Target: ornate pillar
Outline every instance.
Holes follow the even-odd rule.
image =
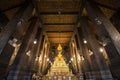
[[[113,76],[115,79],[119,79],[120,77],[118,74],[120,74],[120,68],[117,67],[120,67],[119,62],[120,64],[120,55],[117,55],[115,54],[116,52],[110,48],[108,48],[113,46],[107,45],[106,48],[109,52],[110,55],[109,56],[111,62],[110,63],[110,67],[113,74]],[[119,32],[120,34],[120,10],[119,10],[114,14],[113,15],[110,20],[111,20],[111,21],[116,28]]]
[[[41,60],[42,56],[41,58],[42,52],[43,42],[45,37],[42,33],[40,42],[38,46],[37,53],[38,60],[35,64],[34,69],[35,69],[39,70],[37,71],[41,73],[40,66],[41,68],[41,62],[42,58]]]
[[[3,49],[1,56],[0,54],[0,79],[3,80],[1,79],[5,78],[8,66],[9,66],[9,62],[11,57],[13,53],[15,48],[11,45],[8,43],[7,42],[7,46],[6,44],[4,51]]]
[[[48,41],[47,41],[46,54],[45,62],[44,65],[45,63],[44,72],[43,71],[44,75],[46,75],[49,68],[50,68],[50,64],[49,59],[50,61],[49,57],[49,53],[50,45]]]
[[[71,60],[73,64],[76,71],[76,74],[79,72],[77,62],[77,55],[76,57],[77,52],[76,54],[77,50],[76,52],[77,48],[75,43],[75,39],[73,39],[71,45],[72,43],[71,47],[72,53],[72,57],[73,61]]]
[[[31,50],[31,55],[29,59],[28,66],[29,71],[25,73],[27,74],[25,75],[26,77],[26,79],[28,79],[32,76],[30,75],[34,76],[32,75],[38,72],[39,72],[38,69],[39,60],[39,56],[38,55],[40,54],[39,50],[41,42],[42,36],[42,29],[40,26],[37,31],[37,33],[35,37],[32,45],[31,44],[32,48],[31,46],[29,50]]]
[[[4,69],[2,67],[1,66],[2,70],[4,70],[4,73],[3,74],[1,70],[1,73],[0,71],[1,77],[2,80],[4,76],[4,78],[6,77],[6,73],[8,72],[10,67],[11,67],[12,62],[15,62],[13,61],[14,59],[12,58],[16,56],[16,51],[15,47],[17,46],[18,48],[17,43],[19,42],[16,42],[13,36],[13,34],[17,28],[22,29],[23,24],[19,24],[21,25],[17,24],[21,22],[21,19],[25,21],[22,22],[26,24],[32,13],[32,5],[24,5],[23,7],[19,9],[11,21],[8,22],[8,18],[7,20],[6,17],[2,15],[3,17],[0,21],[3,20],[5,23],[2,24],[3,28],[3,29],[0,34],[0,42],[1,40],[0,45],[0,58],[1,56],[0,60],[2,61],[6,61],[1,63],[2,66],[4,62],[4,68]],[[15,51],[15,55],[14,53]],[[17,27],[18,26],[20,27]]]
[[[20,80],[27,79],[26,75],[25,77],[27,71],[28,73],[29,70],[29,59],[31,55],[32,54],[30,48],[32,44],[33,46],[33,42],[35,38],[35,36],[37,32],[39,21],[40,20],[36,17],[34,17],[31,22],[31,24],[30,24],[27,32],[24,37],[23,41],[18,52],[15,60],[13,64],[11,69],[8,74],[7,80],[12,80],[10,79],[15,80],[17,80],[15,79]]]
[[[86,78],[91,79],[95,78],[94,77],[94,75],[92,75],[92,71],[96,68],[93,66],[96,66],[92,63],[91,56],[93,54],[90,55],[89,49],[90,51],[89,46],[89,45],[84,43],[84,38],[85,40],[87,36],[86,36],[85,32],[82,31],[80,27],[81,27],[81,26],[77,28],[78,38],[79,36],[79,41],[81,45],[81,66],[85,68],[82,68],[83,72],[82,70],[83,74],[87,75],[86,76]]]
[[[45,47],[44,49],[45,45],[45,41],[46,39],[45,35],[42,36],[42,41],[43,41],[41,45],[40,46],[40,52],[41,54],[39,56],[40,61],[39,64],[39,69],[38,69],[41,73],[42,75],[43,73],[43,69],[42,71],[44,59],[44,55]]]
[[[48,43],[47,45],[46,35],[44,41],[43,45],[41,57],[42,57],[41,60],[42,58],[41,62],[42,60],[41,65],[41,71],[43,75],[44,73],[45,65],[47,64],[45,64],[47,56],[46,51],[47,53],[47,49]]]
[[[40,51],[40,46],[42,42],[42,34],[43,36],[42,32],[42,28],[39,28],[36,36],[36,40],[37,42],[34,46],[34,48],[32,52],[35,54],[32,55],[31,62],[33,63],[30,64],[32,69],[32,71],[37,72],[37,71],[39,68],[39,55],[41,54]]]
[[[73,45],[74,47],[73,39],[70,44],[70,63],[73,74],[77,74],[76,59],[75,60],[74,49]]]
[[[79,60],[79,56],[80,58],[78,47],[80,47],[76,44],[78,44],[77,41],[76,37],[78,36],[74,36],[75,39],[74,40],[75,45],[74,49],[76,60],[77,72],[78,74],[80,69],[79,63],[80,61]]]
[[[95,25],[95,27],[97,31],[97,35],[100,35],[98,36],[102,38],[103,42],[108,43],[109,39],[112,43],[113,42],[114,45],[118,53],[120,54],[120,35],[116,28],[112,25],[112,24],[105,16],[102,12],[94,2],[92,2],[92,0],[87,1],[89,0],[86,1],[86,6],[85,7],[87,11],[88,15],[90,19]]]
[[[1,55],[2,51],[7,43],[9,39],[14,32],[16,28],[17,25],[18,27],[20,20],[21,22],[21,18],[28,19],[29,16],[29,19],[32,13],[33,8],[31,4],[28,5],[23,6],[25,7],[20,8],[12,19],[13,20],[9,21],[9,23],[5,26],[4,31],[1,32],[0,37],[0,53]]]
[[[93,34],[90,30],[89,25],[89,24],[86,18],[82,17],[80,21],[81,26],[80,26],[82,30],[82,32],[83,32],[86,39],[85,40],[87,41],[86,45],[88,43],[90,47],[93,52],[92,58],[93,57],[92,59],[95,59],[91,62],[94,62],[96,68],[94,69],[96,69],[93,73],[93,75],[95,75],[97,80],[100,79],[112,79],[112,76],[108,66],[107,65],[104,57],[102,52],[100,52],[100,49],[101,47]]]

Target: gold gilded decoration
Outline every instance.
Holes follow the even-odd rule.
[[[64,58],[61,53],[58,53],[58,55],[55,59],[54,63],[53,64],[48,72],[47,76],[51,79],[53,78],[59,80],[59,79],[63,79],[63,78],[67,79],[73,76],[72,72],[71,71],[68,66],[64,60]],[[61,51],[61,48],[60,49]]]
[[[58,51],[63,49],[62,48],[61,44],[60,43],[57,48]]]

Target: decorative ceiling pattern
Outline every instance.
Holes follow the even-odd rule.
[[[75,27],[79,14],[81,2],[83,0],[33,0],[31,1],[35,3],[37,8],[38,8],[39,14],[42,21],[43,29],[47,35],[48,37],[48,41],[49,39],[50,43],[56,44],[60,43],[67,44],[69,43],[73,35]],[[7,15],[9,19],[11,19],[15,13],[19,8],[20,7],[25,3],[25,0],[2,0],[0,2],[0,8],[1,12],[3,12]],[[108,18],[109,18],[115,13],[118,8],[115,4],[113,0],[94,0],[95,2],[100,8],[107,17]],[[85,13],[82,15],[86,15],[87,17],[86,12],[82,12]],[[58,36],[61,35],[61,37]],[[27,1],[29,0],[26,0]],[[4,6],[5,5],[7,6]],[[59,42],[60,41],[62,42]]]

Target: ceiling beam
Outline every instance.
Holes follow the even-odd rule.
[[[42,25],[75,25],[75,23],[45,23]]]
[[[40,12],[40,15],[78,15],[79,12],[75,11],[71,12],[61,12],[57,11],[59,12]]]
[[[42,28],[46,31],[74,31],[75,26],[73,25],[46,25]]]
[[[61,1],[57,0],[53,1],[49,0],[51,1],[42,1],[40,0],[38,3],[39,8],[41,12],[49,12],[53,11],[51,12],[62,11],[68,12],[73,11],[79,11],[80,1],[81,0],[75,1],[76,0],[68,1],[70,0],[66,1]]]
[[[61,38],[58,36],[48,36],[48,38]],[[69,36],[62,36],[64,37],[60,37],[63,38],[72,38]]]
[[[74,31],[72,31],[45,31],[48,33],[70,33]]]
[[[44,26],[49,28],[50,27],[74,27],[74,25],[69,25],[63,24],[65,25],[59,24],[61,25],[57,25],[53,24],[55,25],[49,24]]]
[[[69,41],[68,43],[60,43],[62,46],[62,47],[67,46],[69,45]],[[59,43],[55,43],[51,43],[51,45],[57,48],[56,45],[57,47]]]
[[[63,46],[68,46],[69,42],[53,42],[51,41],[52,46],[53,45],[60,44]]]

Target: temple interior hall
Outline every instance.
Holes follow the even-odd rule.
[[[120,80],[120,0],[0,0],[0,80]]]

